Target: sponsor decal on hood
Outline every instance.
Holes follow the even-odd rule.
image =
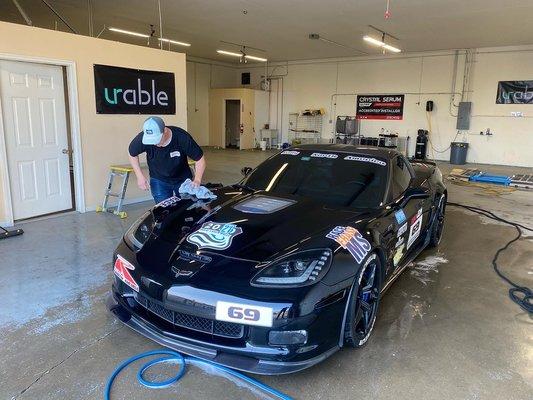
[[[227,250],[231,245],[234,237],[235,237],[243,232],[242,228],[234,224],[230,223],[204,222],[202,227],[187,237],[187,242],[197,245],[199,249],[206,248],[217,250]]]

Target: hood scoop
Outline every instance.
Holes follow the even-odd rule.
[[[256,214],[271,214],[275,212],[279,211],[296,203],[298,201],[288,199],[273,197],[262,195],[254,195],[246,199],[232,207],[237,210],[245,213]]]

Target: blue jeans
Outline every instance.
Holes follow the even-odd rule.
[[[182,182],[175,184],[165,182],[154,178],[150,178],[150,186],[151,192],[156,204],[173,196],[174,194],[178,195],[178,191],[180,186]]]

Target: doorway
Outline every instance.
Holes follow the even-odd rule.
[[[241,106],[241,100],[231,100],[225,99],[225,147],[238,149],[240,148],[240,144]]]
[[[67,119],[66,86],[64,76],[65,72],[63,66],[15,61],[0,60],[0,102],[2,111],[4,136],[13,219],[18,220],[74,209],[72,155]]]

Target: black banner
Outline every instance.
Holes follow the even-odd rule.
[[[133,69],[102,65],[94,65],[95,92],[96,98],[96,113],[109,114],[175,114],[176,107],[175,96],[175,81],[173,73]]]
[[[357,95],[356,114],[356,118],[360,120],[362,119],[381,120],[403,120],[404,95]]]
[[[533,104],[533,80],[527,81],[499,81],[498,86],[496,104]]]

